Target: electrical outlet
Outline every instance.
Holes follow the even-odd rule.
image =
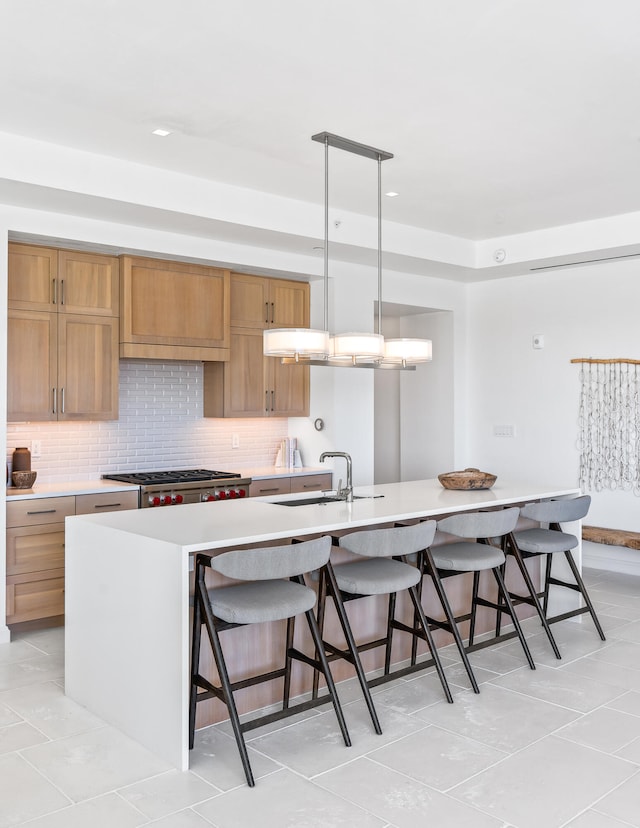
[[[233,435],[232,433],[232,449],[236,449],[240,447],[240,439],[238,434],[234,433]]]
[[[494,436],[499,437],[508,437],[512,438],[515,437],[515,426],[510,424],[503,425],[494,425],[493,430]]]
[[[41,458],[42,450],[41,440],[33,440],[31,444],[31,450],[32,458],[37,459]]]

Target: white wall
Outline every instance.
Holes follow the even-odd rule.
[[[475,465],[500,476],[548,481],[558,485],[577,485],[579,456],[576,444],[578,433],[579,366],[569,361],[578,357],[610,358],[619,357],[640,358],[640,339],[638,335],[638,309],[640,305],[640,283],[637,260],[562,269],[469,286],[468,371],[469,382],[468,415],[470,454]],[[588,523],[640,532],[640,499],[629,492],[591,492],[593,500]],[[493,436],[493,424],[514,424],[517,432],[513,439]],[[532,349],[532,334],[544,334],[545,349]]]

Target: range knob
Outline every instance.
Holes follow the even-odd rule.
[[[204,493],[201,497],[202,502],[210,502],[215,500],[215,496],[213,494],[209,493]]]
[[[247,496],[247,494],[246,489],[242,488],[241,488],[237,490],[238,492],[238,497],[242,498]]]
[[[159,496],[155,496],[151,497],[150,495],[149,500],[149,506],[153,507],[161,505],[161,500]]]
[[[170,495],[165,495],[161,498],[162,500],[163,505],[170,505],[172,502],[172,496]]]
[[[229,492],[229,497],[233,499],[237,498],[239,495],[238,491],[235,489],[231,489]]]
[[[172,503],[177,504],[181,504],[183,501],[183,496],[179,494],[177,494],[172,496]]]
[[[224,500],[228,498],[228,492],[225,490],[219,490],[221,491],[217,492],[218,497],[220,500]]]

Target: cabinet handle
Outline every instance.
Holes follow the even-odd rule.
[[[268,398],[269,392],[267,389],[265,392],[265,412],[267,412],[268,414],[269,409],[268,402]]]
[[[274,392],[272,389],[271,394],[271,410],[273,413],[274,409]]]
[[[316,483],[317,484],[303,484],[303,488],[306,489],[312,489],[316,490],[322,488],[321,485]]]
[[[57,389],[54,387],[52,390],[52,413],[55,414],[57,413]]]
[[[278,492],[279,491],[279,487],[273,487],[269,488],[263,488],[259,489],[259,492],[262,493]]]
[[[65,412],[65,391],[64,386],[61,390],[61,413],[64,414]]]
[[[57,304],[57,281],[54,277],[54,279],[52,279],[52,304]]]
[[[61,300],[60,304],[63,305],[65,304],[64,291],[64,279],[62,279],[61,282]]]
[[[274,322],[274,302],[272,302],[271,305],[271,324],[275,323]]]
[[[46,510],[32,511],[27,511],[27,515],[31,516],[32,515],[49,514],[53,514],[58,510],[54,509],[50,509]]]
[[[107,508],[116,508],[121,506],[122,505],[119,501],[115,503],[101,504],[94,504],[94,508],[96,509]]]
[[[265,302],[265,324],[268,324],[269,322],[269,312],[268,314],[269,303],[267,302]]]

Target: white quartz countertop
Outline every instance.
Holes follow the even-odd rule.
[[[67,521],[89,521],[93,524],[176,545],[187,553],[229,546],[263,542],[276,539],[357,528],[417,517],[441,516],[445,514],[581,493],[577,487],[521,482],[497,482],[491,490],[453,491],[443,489],[437,479],[419,481],[359,487],[354,492],[366,498],[351,503],[341,502],[291,507],[278,505],[278,501],[291,500],[291,495],[246,499],[213,503],[190,504],[170,509],[147,509],[67,518]]]
[[[6,488],[6,501],[62,496],[68,496],[137,490],[138,486],[109,480],[95,480],[51,483],[40,483],[36,480],[35,484],[31,489]]]

